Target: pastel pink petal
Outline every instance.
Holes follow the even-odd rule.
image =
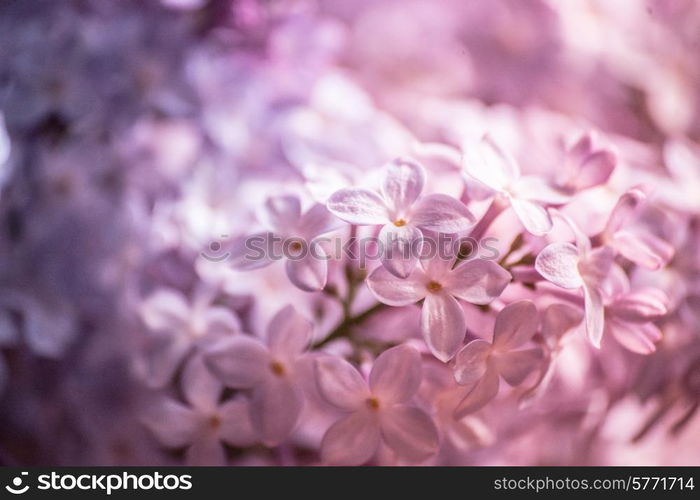
[[[361,465],[371,459],[379,447],[381,436],[379,422],[375,415],[370,415],[369,410],[362,410],[353,413],[337,421],[326,431],[321,444],[321,458],[324,463],[330,465],[342,466]]]
[[[250,406],[251,418],[253,427],[260,437],[262,442],[268,446],[276,446],[289,437],[297,424],[303,403],[303,397],[301,391],[289,377],[269,376],[264,383],[259,384],[253,391]]]
[[[149,429],[160,444],[169,448],[179,448],[188,445],[194,441],[197,435],[201,421],[196,413],[189,408],[176,401],[169,399],[162,399],[156,403],[156,405],[148,411],[143,421],[144,425]]]
[[[583,320],[583,312],[578,308],[563,304],[552,304],[545,309],[542,322],[542,334],[548,341],[552,340],[556,341],[572,329],[579,325]]]
[[[624,227],[628,222],[631,216],[647,199],[645,188],[636,187],[631,189],[622,195],[613,209],[607,222],[605,232],[609,234],[613,234]]]
[[[309,292],[320,291],[325,287],[327,280],[327,273],[328,271],[325,251],[318,245],[314,245],[313,248],[309,247],[309,251],[304,255],[298,258],[288,258],[285,265],[287,275],[291,282],[298,288],[304,291]]]
[[[384,351],[376,360],[369,377],[369,385],[372,392],[383,403],[399,403],[409,401],[417,391],[420,385],[422,376],[420,355],[416,349],[407,345],[400,345]]]
[[[590,341],[595,347],[600,348],[601,341],[604,331],[604,307],[602,295],[599,290],[595,287],[585,284],[583,288],[584,292],[585,316],[586,333]]]
[[[208,308],[204,314],[205,321],[207,325],[207,332],[216,335],[226,335],[241,332],[242,328],[239,320],[235,313],[225,307],[219,306],[213,306]]]
[[[242,236],[233,239],[231,243],[227,248],[229,255],[228,260],[233,269],[244,271],[254,270],[268,266],[274,262],[273,258],[273,246],[277,245],[272,239],[276,236],[270,232],[261,232],[250,235]]]
[[[662,339],[662,332],[652,323],[643,324],[629,323],[622,321],[613,320],[606,327],[620,344],[627,349],[638,354],[647,355],[656,351],[655,343]]]
[[[217,406],[223,390],[223,386],[219,380],[210,372],[205,363],[202,355],[196,355],[188,361],[183,371],[181,383],[183,393],[186,399],[191,406],[202,411],[213,411]]]
[[[518,347],[532,338],[538,326],[538,319],[537,310],[533,302],[527,300],[523,300],[508,305],[497,314],[494,330],[494,348],[501,351],[507,351]]]
[[[420,229],[412,225],[397,227],[392,224],[386,224],[381,230],[379,234],[379,241],[381,245],[381,261],[383,266],[392,274],[400,278],[404,278],[408,277],[417,265],[422,245],[423,235]]]
[[[365,225],[372,225],[385,224],[389,221],[389,213],[385,203],[380,196],[373,192],[364,189],[354,188],[346,188],[338,191],[331,195],[327,202],[327,206],[328,210],[341,219],[352,224]]]
[[[185,454],[185,464],[192,466],[221,466],[226,465],[226,459],[225,452],[217,437],[213,434],[205,435],[198,437],[187,450]]]
[[[258,340],[248,336],[240,335],[219,342],[205,351],[205,361],[208,367],[216,377],[229,387],[244,389],[252,387],[260,383],[269,371],[270,354],[266,346]]]
[[[159,288],[152,294],[145,299],[141,307],[141,317],[148,328],[152,330],[164,330],[174,333],[179,333],[185,328],[189,320],[191,308],[188,301],[182,293],[174,289],[168,288]]]
[[[606,150],[600,150],[588,156],[584,159],[576,176],[574,181],[576,189],[581,190],[591,188],[606,183],[610,177],[616,166],[617,160],[615,155],[612,151]]]
[[[641,266],[654,270],[660,269],[668,264],[674,254],[674,249],[672,245],[651,234],[646,234],[640,231],[634,232],[623,230],[618,230],[613,237],[612,244],[618,252],[628,259]]]
[[[519,168],[517,164],[510,154],[501,149],[489,135],[485,135],[478,145],[471,147],[465,147],[466,158],[465,165],[466,173],[478,181],[490,188],[497,191],[501,191],[511,182],[519,177],[520,173]]]
[[[651,288],[642,288],[619,297],[609,306],[610,313],[616,318],[631,322],[647,322],[656,320],[667,314],[669,299],[663,291]]]
[[[457,407],[454,412],[454,417],[460,419],[469,414],[478,411],[495,398],[498,393],[499,385],[499,376],[495,367],[489,364],[484,376],[478,381]]]
[[[187,337],[181,333],[174,333],[162,331],[148,336],[145,357],[145,373],[148,385],[152,387],[162,387],[171,381],[182,361],[191,350],[192,346]]]
[[[416,205],[410,217],[410,222],[422,229],[433,231],[439,233],[457,233],[465,231],[469,229],[475,224],[476,220],[474,216],[463,203],[456,199],[444,194],[433,194],[421,198]]]
[[[512,197],[510,200],[511,206],[526,230],[532,234],[537,236],[541,236],[551,231],[553,224],[551,217],[546,209],[538,203],[524,199]]]
[[[276,232],[284,234],[291,228],[296,226],[301,214],[301,205],[298,197],[290,195],[285,195],[281,196],[276,196],[268,198],[260,212],[259,217],[266,226]]]
[[[478,339],[470,342],[460,350],[455,359],[454,374],[455,379],[458,384],[465,385],[473,384],[481,379],[485,374],[487,369],[489,356],[492,354],[492,345],[488,342],[482,339]]]
[[[311,322],[296,311],[292,305],[288,305],[280,310],[271,320],[267,328],[268,342],[270,350],[273,355],[281,356],[286,358],[293,359],[303,353],[308,347],[312,337],[313,326]]]
[[[384,167],[384,175],[381,187],[381,191],[384,198],[396,213],[400,213],[407,210],[415,201],[419,196],[423,189],[425,182],[425,171],[423,167],[414,161],[406,159],[396,159]]]
[[[574,162],[581,163],[590,155],[593,150],[594,140],[594,132],[588,132],[581,135],[577,142],[570,147],[567,152],[567,156]]]
[[[430,279],[442,282],[444,278],[450,273],[455,262],[456,257],[450,243],[446,243],[444,248],[431,256],[427,255],[420,260],[421,267],[424,271],[425,275],[430,277]],[[427,249],[431,248],[426,245]]]
[[[446,277],[441,283],[450,294],[473,304],[487,304],[499,297],[511,279],[510,273],[493,261],[479,259],[475,259],[457,265]]]
[[[382,266],[375,269],[369,276],[366,281],[368,287],[372,294],[381,302],[393,306],[403,306],[412,304],[424,298],[427,293],[425,276],[416,269],[407,279],[402,279],[397,277]]]
[[[462,307],[453,296],[445,293],[432,293],[427,295],[423,304],[421,318],[421,327],[426,343],[435,357],[444,362],[448,361],[457,353],[463,342],[466,330],[466,324]]]
[[[220,406],[218,414],[221,420],[221,426],[219,430],[219,438],[231,446],[242,447],[247,447],[256,443],[257,439],[257,435],[253,427],[250,414],[250,403],[242,397],[239,397],[228,401]]]
[[[579,257],[579,252],[575,246],[569,243],[553,243],[544,248],[538,255],[535,262],[535,268],[545,279],[563,288],[570,289],[579,288],[584,284],[578,269]]]
[[[570,195],[563,192],[552,186],[544,179],[538,176],[522,176],[511,186],[510,191],[519,199],[530,200],[543,203],[560,205],[566,203],[572,199]]]
[[[315,373],[317,386],[322,397],[329,403],[343,410],[351,411],[363,407],[370,394],[366,381],[352,365],[343,359],[332,356],[325,356],[316,360],[315,367]]]
[[[516,386],[523,382],[527,376],[541,364],[544,358],[543,351],[539,348],[526,349],[528,350],[513,351],[505,353],[499,353],[494,356],[494,362],[497,369],[500,374],[509,385]]]
[[[581,260],[578,267],[580,274],[584,281],[590,285],[603,286],[610,276],[612,267],[614,263],[615,253],[611,247],[607,246],[603,246],[592,250]]]
[[[411,463],[419,463],[436,454],[439,448],[439,438],[437,429],[433,421],[424,411],[414,407],[397,405],[383,411],[381,417],[381,433],[385,443],[395,452],[398,457]]]
[[[310,240],[318,236],[339,228],[342,224],[328,209],[325,205],[316,203],[310,209],[301,216],[298,223],[295,227],[299,235]]]

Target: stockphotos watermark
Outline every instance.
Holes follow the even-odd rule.
[[[155,490],[168,491],[193,489],[192,476],[188,474],[177,475],[173,474],[162,474],[158,472],[137,474],[125,472],[118,474],[77,474],[52,472],[48,474],[38,475],[36,485],[32,488],[29,483],[29,472],[21,472],[20,475],[14,477],[5,488],[8,492],[17,495],[21,495],[32,489],[55,491],[68,491],[75,490],[103,492],[110,496],[114,491],[127,490],[140,491]]]
[[[395,258],[400,259],[417,258],[429,260],[436,257],[445,260],[453,259],[458,255],[463,261],[477,258],[485,260],[498,260],[500,253],[496,245],[499,239],[493,238],[476,239],[469,237],[459,237],[448,234],[424,235],[414,238],[408,238],[391,233],[385,237],[356,237],[342,238],[320,237],[309,240],[299,237],[283,237],[270,233],[260,233],[253,235],[228,241],[226,235],[222,235],[221,239],[210,243],[208,249],[201,252],[202,257],[212,262],[229,262],[235,256],[237,263],[253,264],[257,262],[283,260],[303,260],[310,256],[318,260],[340,260],[344,258],[359,261],[359,265],[364,268],[369,261]]]

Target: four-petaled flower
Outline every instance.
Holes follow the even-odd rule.
[[[404,279],[397,278],[382,267],[375,269],[367,279],[368,287],[380,302],[393,306],[404,306],[423,300],[421,320],[421,328],[426,342],[432,353],[443,362],[449,361],[456,353],[461,346],[466,332],[466,324],[462,307],[457,299],[480,305],[488,304],[500,295],[511,279],[510,273],[492,261],[477,259],[455,264],[455,259],[448,259],[441,255],[437,255],[431,259],[421,260],[410,276]]]
[[[326,283],[328,271],[327,254],[317,239],[321,235],[336,229],[337,223],[335,219],[322,204],[315,204],[308,210],[302,214],[300,199],[294,196],[286,195],[268,198],[259,216],[271,230],[235,238],[229,249],[231,264],[237,270],[253,270],[273,264],[275,256],[280,255],[286,258],[286,273],[291,282],[300,289],[308,292],[322,290]]]
[[[289,436],[295,427],[303,405],[302,391],[297,375],[297,367],[309,344],[312,334],[312,324],[296,312],[292,306],[287,306],[277,313],[269,323],[266,342],[246,335],[240,335],[220,342],[205,351],[205,359],[209,368],[227,387],[251,390],[251,418],[254,427],[266,445],[277,445]]]
[[[336,465],[359,465],[371,459],[383,441],[399,458],[414,463],[423,461],[436,453],[438,449],[438,432],[431,418],[422,410],[410,404],[421,383],[421,360],[418,351],[406,344],[386,350],[376,359],[367,382],[361,374],[345,360],[330,356],[319,358],[316,362],[316,378],[319,391],[325,400],[347,414],[331,426],[324,435],[321,446],[321,456],[324,463]]]
[[[407,277],[415,267],[419,257],[423,238],[423,231],[432,231],[438,233],[456,234],[471,228],[476,220],[463,203],[449,196],[442,194],[435,194],[420,196],[425,184],[425,173],[423,167],[414,161],[398,158],[384,167],[381,194],[361,188],[344,188],[331,195],[327,203],[328,209],[339,218],[352,224],[361,225],[383,225],[378,237],[382,245],[381,260],[386,269],[398,277]]]
[[[455,378],[458,384],[473,386],[455,410],[455,417],[460,418],[481,408],[497,395],[499,387],[499,375],[511,386],[519,385],[526,377],[543,360],[543,351],[538,347],[520,350],[514,350],[531,339],[537,328],[537,310],[532,302],[524,300],[506,306],[496,317],[492,343],[479,339],[471,341],[455,357]]]
[[[499,147],[489,135],[485,135],[479,143],[465,146],[465,155],[464,170],[468,181],[476,180],[489,191],[508,202],[527,231],[535,235],[544,235],[552,229],[553,225],[551,217],[546,208],[547,204],[558,205],[570,201],[570,196],[552,187],[541,177],[529,175],[521,176],[520,168],[513,157]]]
[[[161,444],[169,448],[186,448],[186,462],[190,465],[225,465],[226,460],[222,442],[232,446],[245,447],[253,445],[257,440],[249,414],[248,403],[244,398],[239,397],[220,403],[223,390],[223,386],[207,369],[201,356],[197,355],[187,363],[183,372],[181,385],[186,404],[171,398],[164,398],[158,401],[145,417],[144,422]]]

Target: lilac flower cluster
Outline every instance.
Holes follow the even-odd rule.
[[[191,0],[66,2],[7,0],[0,10],[0,464],[294,465],[697,464],[700,458],[700,71],[696,58],[700,7],[694,2],[517,1],[405,0]],[[379,248],[376,259],[366,258],[366,240]],[[489,257],[472,250],[489,241]]]

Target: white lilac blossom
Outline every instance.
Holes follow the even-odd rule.
[[[378,239],[382,247],[382,264],[390,272],[401,279],[407,277],[415,267],[421,250],[421,245],[424,231],[455,234],[468,230],[474,224],[474,217],[462,203],[444,194],[433,194],[421,196],[424,188],[426,176],[424,168],[414,161],[407,159],[397,159],[384,167],[380,194],[361,188],[344,188],[332,194],[327,201],[328,210],[348,223],[360,225],[382,225]]]
[[[417,0],[327,1],[199,0],[45,2],[0,1],[0,463],[4,465],[449,465],[697,465],[700,461],[700,137],[699,4],[691,1],[601,2]],[[456,243],[451,252],[432,256],[436,241]]]

